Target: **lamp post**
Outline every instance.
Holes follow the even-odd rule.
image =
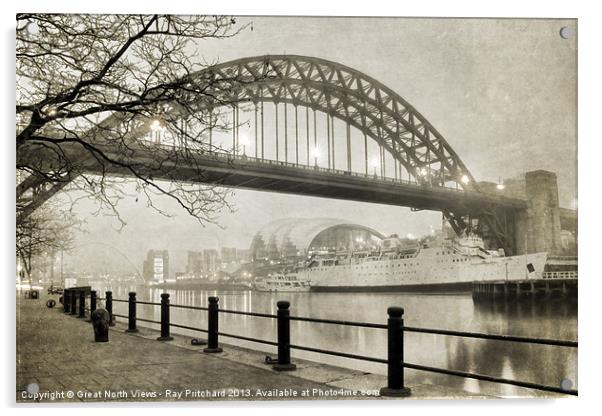
[[[152,133],[150,134],[154,133],[156,142],[159,143],[160,141],[160,134],[161,132],[164,128],[164,122],[161,118],[157,117],[156,117],[151,120],[151,121],[149,126]]]
[[[247,136],[246,135],[242,135],[239,140],[242,145],[243,149],[243,157],[246,157],[246,147],[248,143],[249,145],[249,140]]]
[[[371,163],[373,167],[374,171],[374,178],[378,178],[377,171],[378,166],[379,168],[379,163],[377,159],[375,158],[373,158]]]
[[[320,152],[318,147],[317,146],[313,149],[314,165],[317,169],[318,165],[318,159],[320,155]]]
[[[500,177],[497,186],[496,184],[496,189],[501,191],[505,189],[505,186],[503,182]]]

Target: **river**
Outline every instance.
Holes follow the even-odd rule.
[[[434,295],[387,293],[273,293],[243,291],[168,290],[172,304],[195,306],[207,306],[209,296],[219,296],[221,308],[275,314],[277,300],[288,300],[291,304],[291,315],[309,317],[377,323],[386,323],[386,311],[388,306],[402,306],[405,310],[405,324],[409,326],[571,340],[577,340],[577,307],[574,301],[561,300],[474,302],[470,294]],[[463,338],[428,334],[405,333],[405,362],[558,386],[564,378],[570,380],[577,389],[577,349],[571,348]],[[291,321],[291,343],[299,345],[382,358],[386,358],[386,330]],[[427,383],[440,384],[473,392],[509,397],[542,395],[546,393],[505,385],[406,369],[406,385]],[[232,314],[220,314],[220,331],[268,340],[276,340],[276,320]],[[386,374],[386,365],[294,350],[292,356],[373,373]],[[171,322],[196,327],[207,328],[206,311],[171,308]],[[276,355],[274,347],[222,337],[220,342],[244,346]],[[160,302],[161,289],[137,287],[137,300]],[[158,306],[138,305],[138,317],[160,321],[160,312]],[[127,292],[134,288],[112,287],[114,299],[127,299]],[[127,303],[114,302],[114,313],[127,315]],[[207,335],[172,327],[172,332],[203,337]],[[139,321],[140,326],[154,326]]]

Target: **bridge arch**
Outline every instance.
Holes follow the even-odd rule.
[[[269,55],[243,58],[209,67],[192,75],[192,79],[209,85],[203,100],[198,107],[205,110],[220,106],[221,102],[231,104],[250,103],[254,105],[264,102],[305,107],[321,112],[354,127],[373,140],[387,152],[418,182],[439,185],[453,184],[464,189],[476,189],[475,180],[463,162],[445,139],[417,110],[394,91],[368,75],[342,64],[319,58],[295,55]]]

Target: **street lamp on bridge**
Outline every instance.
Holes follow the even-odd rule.
[[[249,140],[247,136],[243,134],[239,139],[243,149],[243,156],[246,157],[246,147],[249,143]]]
[[[501,191],[505,189],[505,186],[503,182],[500,177],[497,186],[496,184],[496,189]]]
[[[159,117],[154,117],[151,121],[149,125],[151,132],[151,140],[155,138],[156,142],[160,142],[161,136],[160,138],[161,131],[165,128],[163,119]]]
[[[376,178],[378,177],[377,172],[377,168],[379,167],[379,163],[377,158],[373,158],[371,164],[373,166],[374,172],[374,177]]]
[[[318,167],[318,159],[320,155],[320,151],[318,147],[316,146],[313,150],[312,155],[313,153],[314,161],[314,166],[317,167]]]

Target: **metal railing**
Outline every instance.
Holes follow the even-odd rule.
[[[266,364],[271,364],[276,371],[290,371],[296,368],[291,361],[290,349],[292,349],[388,365],[387,385],[380,390],[381,395],[390,396],[408,396],[412,393],[404,384],[404,369],[409,369],[516,386],[543,391],[578,396],[577,390],[531,382],[497,377],[489,375],[435,367],[406,362],[404,358],[404,333],[409,332],[508,342],[571,348],[578,348],[578,341],[459,331],[405,326],[403,320],[404,308],[394,307],[387,308],[388,319],[386,324],[315,318],[290,315],[290,303],[286,301],[277,301],[277,314],[249,312],[219,308],[219,298],[212,296],[208,298],[208,307],[171,304],[167,293],[161,294],[161,303],[136,300],[136,292],[130,292],[127,300],[113,299],[111,291],[106,291],[105,306],[113,322],[114,317],[126,319],[128,323],[126,332],[137,332],[137,321],[161,325],[159,341],[168,341],[172,339],[170,332],[171,327],[207,333],[207,346],[203,351],[207,353],[218,353],[223,351],[219,343],[219,336],[243,340],[277,347],[278,355],[275,359],[266,356]],[[387,330],[387,358],[374,357],[295,344],[290,341],[290,321],[297,321],[333,325],[340,325],[383,330]],[[277,323],[277,341],[269,340],[219,331],[219,314],[243,315],[267,319],[275,319]],[[170,322],[170,308],[180,308],[206,312],[208,325],[206,329]],[[137,304],[156,306],[161,307],[161,320],[157,321],[141,318],[136,315]],[[122,315],[113,313],[113,302],[128,302],[128,315]],[[96,291],[91,291],[94,301],[92,311],[96,308]],[[65,306],[65,311],[75,309],[74,305]]]
[[[548,271],[542,273],[542,278],[545,279],[578,279],[578,271]]]
[[[401,184],[424,187],[452,192],[455,194],[464,193],[472,193],[476,195],[480,195],[480,193],[475,191],[456,186],[450,186],[440,182],[439,175],[430,174],[431,181],[425,180],[421,182],[415,179],[407,179],[390,177],[378,174],[331,168],[315,165],[310,165],[257,157],[252,156],[222,149],[218,150],[208,149],[191,149],[181,149],[203,156],[209,156],[229,163],[234,162],[239,162],[261,166],[282,167],[299,169],[307,171],[319,172],[339,176],[351,176],[360,180],[377,181],[385,183]],[[168,152],[180,151],[179,147],[172,144],[166,144],[148,141],[144,149],[153,148]]]

